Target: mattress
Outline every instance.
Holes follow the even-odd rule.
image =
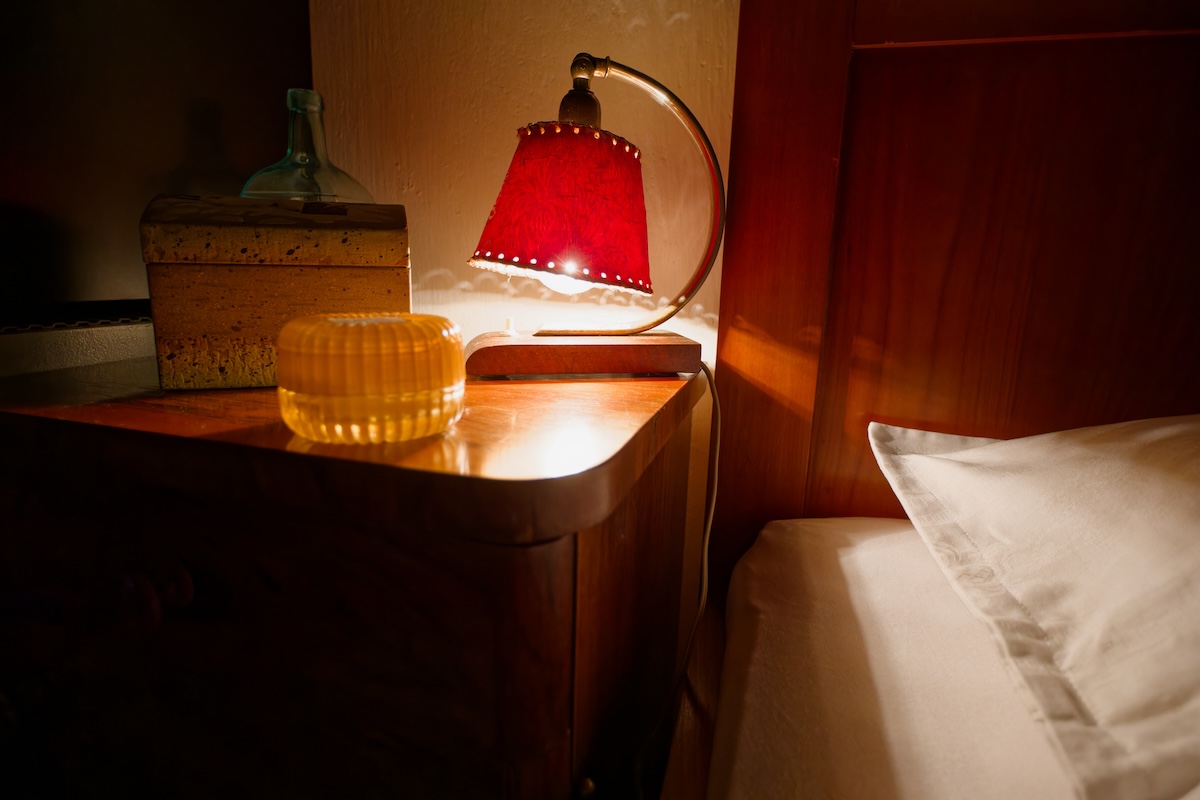
[[[768,524],[734,571],[727,603],[727,638],[715,727],[708,797],[716,798],[850,798],[938,800],[942,798],[1073,798],[1071,779],[1005,667],[993,637],[953,590],[908,520],[849,518],[781,521]]]

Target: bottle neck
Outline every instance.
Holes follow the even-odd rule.
[[[328,161],[323,125],[323,113],[319,110],[293,109],[290,113],[288,156],[293,161],[318,164]]]

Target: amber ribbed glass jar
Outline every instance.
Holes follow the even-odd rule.
[[[434,315],[400,313],[315,315],[293,319],[284,325],[277,342],[278,393],[283,419],[294,432],[310,440],[329,443],[375,443],[404,441],[442,433],[462,415],[465,380],[465,363],[461,332],[453,321]]]

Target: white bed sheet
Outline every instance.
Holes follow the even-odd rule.
[[[846,518],[780,521],[769,524],[735,569],[727,604],[727,629],[708,793],[709,800],[811,798],[1031,800],[1074,797],[1072,782],[1003,664],[993,637],[957,596],[908,520]]]

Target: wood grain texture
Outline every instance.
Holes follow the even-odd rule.
[[[229,790],[306,797],[343,793],[353,796],[544,797],[547,787],[569,785],[572,657],[575,538],[565,537],[531,547],[498,546],[396,530],[389,536],[331,515],[215,495],[200,498],[176,488],[131,481],[99,457],[65,465],[39,461],[21,443],[4,469],[3,599],[1,678],[11,694],[14,675],[30,676],[37,686],[14,698],[23,722],[82,736],[66,745],[49,729],[46,743],[22,737],[22,744],[64,760],[52,774],[66,794],[93,789],[202,797]],[[195,596],[182,607],[170,607],[161,580],[172,565],[186,570]],[[41,604],[35,619],[9,606],[14,600]],[[129,582],[148,587],[146,597],[130,597]],[[59,710],[38,706],[39,691]],[[64,489],[72,494],[69,508],[60,501]]]
[[[1191,26],[1191,17],[1176,6],[1117,3],[1089,15],[1077,4],[994,9],[972,33],[930,30],[929,36],[1009,37],[1015,24],[1025,33],[1088,33],[1088,38],[865,50],[849,40],[846,10],[752,0],[744,4],[730,186],[730,218],[723,285],[718,378],[727,420],[713,557],[717,587],[765,520],[800,516],[901,513],[866,446],[865,427],[870,418],[997,437],[1197,409],[1197,239],[1190,231],[1200,214],[1197,165],[1197,34],[1090,37],[1094,27],[1069,20],[1136,19],[1146,8],[1163,10],[1163,26]],[[876,3],[858,9],[858,36],[873,15],[895,13],[917,25],[959,18],[929,2],[913,8]],[[836,237],[831,218],[836,161],[840,156]],[[1048,15],[1062,17],[1052,30],[1043,24]]]
[[[691,435],[690,408],[705,388],[695,379],[469,383],[468,410],[458,434],[399,447],[298,446],[279,421],[274,391],[256,390],[168,393],[151,390],[153,360],[0,381],[0,435],[7,441],[0,476],[0,689],[18,716],[21,733],[0,760],[19,779],[51,774],[50,791],[70,796],[95,790],[115,796],[209,797],[233,787],[265,795],[562,798],[574,795],[583,776],[608,786],[630,786],[633,747],[647,740],[667,700],[677,650]],[[648,756],[651,771],[661,774],[662,749]]]
[[[1067,36],[1200,28],[1200,6],[1190,0],[1149,0],[1142,2],[1127,0],[1054,0],[981,0],[970,3],[948,3],[941,0],[861,0],[856,6],[854,41],[857,46],[912,42],[937,42],[978,39]]]
[[[648,333],[620,336],[543,336],[502,332],[487,333],[473,338],[465,348],[467,374],[478,376],[515,376],[697,373],[701,368],[701,347],[699,343],[675,333],[653,331]]]
[[[828,279],[829,241],[833,228],[843,108],[849,62],[852,2],[780,4],[759,0],[745,0],[741,12],[729,186],[728,219],[724,252],[716,378],[726,419],[720,461],[721,483],[712,548],[715,600],[721,601],[733,564],[766,521],[801,514]]]
[[[805,511],[807,516],[903,514],[865,442],[869,420],[1004,438],[1119,420],[1193,412],[1200,409],[1200,327],[1196,324],[1200,286],[1200,241],[1191,230],[1200,214],[1200,105],[1171,99],[1200,96],[1200,37],[1148,37],[865,52],[856,56],[829,324],[826,334]]]
[[[685,419],[706,388],[698,378],[603,379],[580,381],[468,381],[463,417],[444,435],[394,445],[322,445],[294,435],[281,421],[275,389],[246,389],[164,393],[152,388],[153,360],[146,360],[139,370],[121,364],[0,380],[0,421],[5,429],[31,443],[40,439],[47,448],[105,461],[134,480],[181,488],[195,496],[250,497],[296,509],[324,510],[381,530],[452,531],[481,540],[503,543],[531,543],[561,536],[603,522]]]
[[[600,526],[583,532],[578,539],[579,602],[576,613],[576,671],[573,761],[576,776],[591,779],[602,797],[636,797],[636,781],[644,781],[645,797],[657,797],[665,765],[670,732],[672,682],[675,674],[680,613],[680,571],[670,566],[682,563],[687,502],[687,475],[691,435],[690,426],[682,426],[617,511]]]

